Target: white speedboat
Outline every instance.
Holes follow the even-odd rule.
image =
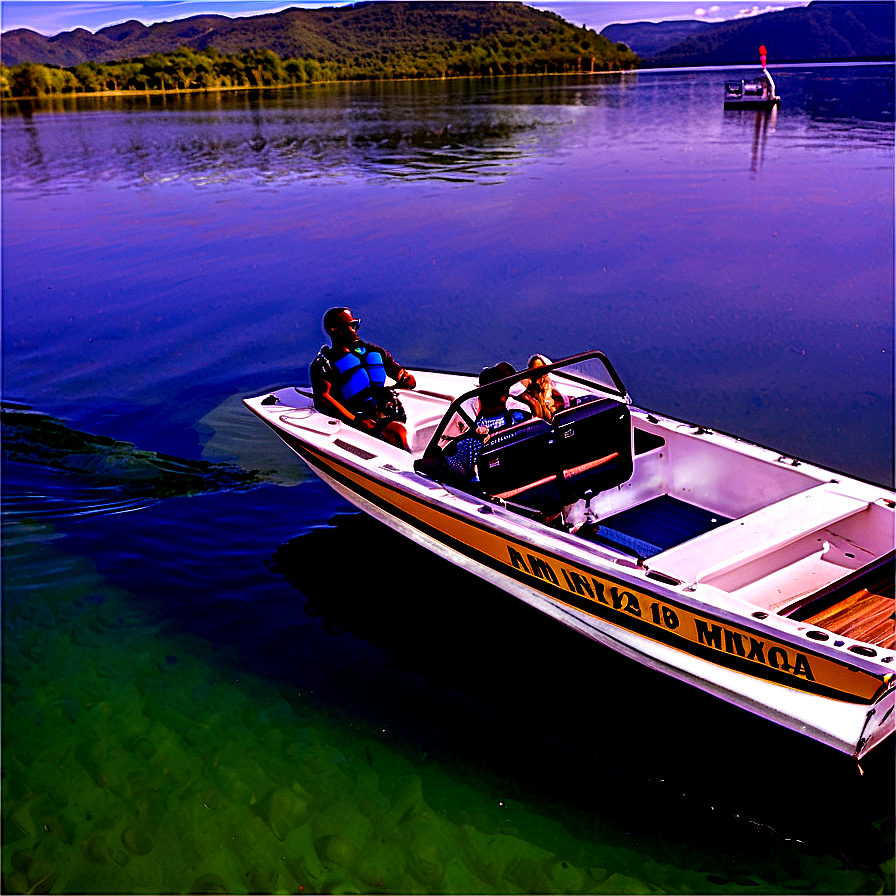
[[[316,474],[357,507],[416,542],[607,647],[755,713],[860,758],[894,731],[896,684],[894,616],[894,492],[745,441],[633,406],[624,385],[602,352],[593,351],[542,367],[571,405],[547,420],[531,419],[492,434],[482,442],[476,482],[459,479],[445,462],[459,438],[472,435],[478,391],[475,376],[416,370],[417,390],[401,390],[412,450],[410,454],[316,411],[309,393],[291,386],[244,401]],[[524,371],[501,381],[513,397],[529,374]]]

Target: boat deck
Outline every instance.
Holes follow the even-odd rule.
[[[605,538],[635,549],[644,557],[650,557],[705,533],[731,521],[728,517],[705,510],[668,495],[661,495],[644,503],[601,520],[599,533]]]
[[[710,583],[769,612],[790,617],[836,634],[885,649],[896,649],[896,626],[893,557],[850,583],[851,570],[856,569],[855,546],[842,532],[858,537],[853,522],[853,530],[840,528],[876,509],[850,497],[829,493],[823,487],[794,495],[751,516],[763,518],[763,525],[745,525],[752,517],[743,518],[740,525],[731,526],[731,519],[665,494],[601,518],[592,539],[617,544],[647,559],[656,557],[658,571],[682,580]],[[587,527],[583,527],[584,537],[589,538]]]
[[[885,649],[896,649],[896,601],[894,597],[894,584],[891,567],[889,575],[883,574],[876,581],[848,594],[824,609],[800,613],[800,620],[851,639],[875,645]]]

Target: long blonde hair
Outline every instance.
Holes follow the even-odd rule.
[[[533,377],[527,381],[526,391],[538,400],[550,418],[557,409],[553,397],[554,385],[549,375],[544,375],[540,377]],[[542,365],[546,366],[552,363],[545,355],[535,354],[529,358],[527,366],[531,369],[536,361],[540,361]]]

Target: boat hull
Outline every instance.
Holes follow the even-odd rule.
[[[777,97],[771,100],[726,100],[723,107],[727,110],[734,110],[738,109],[747,110],[761,110],[768,111],[780,105],[780,98]]]
[[[817,683],[823,658],[794,650],[793,646],[762,635],[762,652],[749,661],[738,646],[750,641],[750,633],[723,616],[713,616],[678,605],[662,587],[649,591],[580,564],[560,554],[533,550],[530,544],[496,535],[490,527],[443,511],[345,464],[341,464],[301,443],[287,441],[313,472],[355,507],[437,555],[519,599],[562,624],[627,657],[838,750],[861,758],[889,733],[879,722],[893,715],[894,690],[874,702],[881,683],[871,676],[858,675],[845,666],[830,671],[814,694],[802,689],[810,683],[801,678],[795,688],[793,670],[809,668]],[[694,637],[688,640],[662,623],[677,619],[679,629],[687,622]],[[482,504],[483,517],[495,513]]]
[[[408,454],[316,413],[308,400],[298,409],[292,391],[283,390],[277,400],[247,399],[246,404],[325,482],[355,507],[437,555],[519,599],[562,624],[627,657],[859,759],[893,731],[895,689],[889,658],[866,659],[872,654],[848,653],[850,642],[836,641],[806,625],[731,600],[715,585],[699,585],[699,578],[678,579],[662,572],[663,565],[607,553],[565,531],[557,532],[506,507],[417,472]],[[811,496],[826,487],[810,488],[803,512],[815,513],[815,501],[824,502],[825,519],[839,519],[868,504],[870,493],[848,498]],[[709,566],[709,578],[731,590],[729,571]],[[779,457],[767,462],[776,477],[806,476],[786,470]],[[640,425],[657,418],[633,408]],[[684,426],[670,421],[665,431],[669,438]],[[753,450],[737,439],[739,455]],[[832,515],[833,499],[847,502]],[[680,569],[693,559],[679,553]],[[791,541],[798,546],[802,533],[795,530]],[[724,534],[720,529],[705,537],[716,540]],[[668,453],[657,447],[653,458]],[[824,527],[817,534],[833,538]],[[717,439],[712,433],[699,439]]]

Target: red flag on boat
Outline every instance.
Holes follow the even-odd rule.
[[[761,45],[759,49],[760,59],[761,64],[763,68],[766,68],[767,58],[767,51],[765,45]]]

